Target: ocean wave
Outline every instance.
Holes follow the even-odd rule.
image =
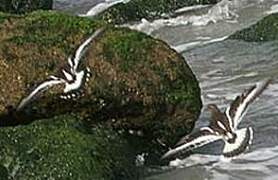
[[[278,4],[274,4],[276,5],[271,6],[270,10],[265,13],[267,14],[271,14],[278,13]]]
[[[196,41],[192,42],[179,45],[175,46],[172,46],[172,48],[176,50],[178,52],[183,52],[196,47],[199,46],[201,46],[217,42],[223,41],[227,39],[228,37],[229,36],[226,36],[218,38],[202,41],[200,40],[201,41]]]
[[[277,175],[275,171],[269,167],[276,163],[278,158],[278,146],[274,146],[276,147],[263,148],[255,150],[255,151],[240,155],[236,160],[227,159],[222,157],[218,155],[213,155],[195,154],[185,159],[181,160],[175,160],[170,162],[169,167],[182,168],[200,168],[202,167],[206,169],[206,171],[210,172],[210,177],[207,179],[221,179],[222,177],[229,178],[237,176],[236,173],[241,172],[239,175],[249,177],[255,177],[258,173],[265,177],[275,175]],[[249,173],[243,173],[248,171],[253,173],[253,176]]]
[[[172,26],[170,27],[177,26],[185,25],[200,26],[205,26],[211,23],[216,23],[220,21],[226,20],[226,21],[231,23],[238,22],[235,20],[239,17],[238,16],[234,10],[234,3],[228,0],[223,0],[218,3],[210,8],[206,14],[200,15],[193,15],[187,16],[186,14],[172,18],[166,19],[160,19],[152,21],[148,21],[147,19],[142,19],[141,22],[133,24],[129,24],[121,25],[133,29],[145,32],[145,33],[150,34],[154,31],[166,26]],[[176,12],[184,12],[203,8],[208,6],[202,6],[198,5],[196,6],[186,7],[182,9],[177,10]]]
[[[212,5],[196,5],[194,6],[187,6],[176,10],[175,13],[183,13],[195,10],[199,10],[210,6]]]

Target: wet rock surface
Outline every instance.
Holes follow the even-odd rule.
[[[174,11],[182,7],[203,4],[215,4],[219,1],[217,0],[190,0],[186,1],[182,0],[147,0],[149,1],[143,0],[133,0],[126,3],[120,3],[113,6],[108,9],[102,13],[98,16],[98,19],[101,19],[109,23],[116,24],[122,24],[130,22],[139,21],[143,18],[147,19],[148,20],[152,20],[160,18],[171,15]]]
[[[251,26],[239,31],[235,33],[228,38],[233,39],[237,39],[246,41],[251,42],[260,42],[276,40],[278,39],[278,24],[277,26],[278,20],[278,13],[274,14],[272,14],[267,16],[255,24]]]
[[[1,0],[0,7],[0,11],[10,13],[21,14],[30,12],[36,10],[48,10],[52,9],[53,1],[54,0]]]

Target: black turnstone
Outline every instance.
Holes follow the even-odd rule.
[[[57,75],[52,75],[44,81],[37,86],[27,97],[23,98],[17,107],[17,111],[19,111],[25,107],[31,100],[39,94],[54,86],[59,84],[63,84],[64,86],[63,93],[59,96],[63,99],[69,99],[76,98],[82,95],[82,92],[79,91],[81,87],[82,87],[88,82],[90,77],[91,77],[91,72],[89,67],[87,67],[81,66],[81,60],[84,53],[90,42],[104,31],[104,28],[99,28],[101,29],[96,30],[93,34],[80,45],[75,52],[74,56],[73,58],[69,57],[68,60],[67,64],[66,64],[58,71]]]
[[[215,141],[219,140],[223,140],[225,144],[223,149],[222,154],[225,158],[231,158],[239,155],[245,151],[251,143],[253,138],[253,131],[251,127],[243,128],[238,130],[238,126],[246,113],[249,105],[264,91],[270,82],[270,80],[255,85],[233,100],[229,107],[227,107],[224,113],[219,110],[216,105],[212,104],[208,105],[208,109],[211,113],[211,117],[210,122],[208,127],[202,127],[197,131],[190,134],[184,137],[177,143],[173,149],[171,149],[162,156],[162,159],[176,158],[189,151]]]

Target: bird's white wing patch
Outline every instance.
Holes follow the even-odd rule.
[[[75,53],[74,60],[73,59],[74,63],[73,63],[74,65],[74,70],[76,71],[80,62],[80,60],[84,52],[84,51],[91,41],[95,38],[101,33],[104,31],[104,28],[99,28],[101,29],[96,30],[93,35],[92,35],[81,44],[78,48]]]
[[[233,129],[236,129],[241,121],[243,117],[246,113],[249,105],[251,103],[263,92],[270,82],[270,80],[268,80],[262,83],[258,84],[257,84],[251,87],[250,89],[239,96],[238,95],[232,103],[231,103],[230,107],[227,108],[225,113],[229,121],[229,122],[233,124]]]
[[[223,156],[227,158],[231,158],[239,155],[245,151],[251,144],[253,139],[253,131],[251,127],[247,128],[245,128],[238,130],[235,131],[235,132],[237,136],[234,142],[232,143],[228,143],[230,142],[225,141],[225,145],[223,151]]]
[[[85,72],[83,71],[79,71],[81,72],[76,73],[76,80],[72,83],[67,83],[65,84],[64,93],[67,93],[71,91],[79,89],[82,85],[82,83],[84,76]]]
[[[235,123],[230,114],[230,106],[228,107],[227,108],[225,112],[225,114],[229,122],[229,126],[232,131],[234,131],[236,127],[235,124]]]
[[[56,78],[50,78],[52,79],[43,82],[30,93],[26,98],[22,99],[22,100],[18,106],[17,109],[18,111],[22,109],[24,107],[30,102],[32,98],[36,96],[37,94],[42,92],[53,86],[58,84],[65,83],[65,81],[61,79],[57,78],[54,76],[51,76]]]
[[[179,145],[173,149],[170,150],[163,155],[162,158],[163,159],[176,155],[180,153],[183,153],[205,145],[212,142],[216,141],[223,138],[220,136],[215,135],[211,134],[207,134],[209,135],[201,135],[193,138],[189,137],[188,137],[189,141],[185,142],[184,143]],[[187,135],[189,136],[191,135]]]

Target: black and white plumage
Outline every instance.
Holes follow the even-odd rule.
[[[101,28],[97,30],[77,48],[73,57],[73,58],[69,57],[67,63],[60,69],[56,75],[51,75],[44,81],[37,86],[27,97],[23,98],[17,107],[17,111],[21,110],[39,94],[43,92],[56,85],[64,85],[63,93],[59,96],[63,99],[70,99],[79,97],[83,94],[80,90],[82,86],[86,84],[91,76],[91,72],[89,67],[81,67],[81,60],[90,42],[103,32],[105,28]]]
[[[165,153],[162,157],[162,159],[175,158],[188,151],[218,140],[223,140],[225,144],[222,152],[223,156],[227,158],[231,158],[239,155],[245,151],[249,146],[252,142],[253,136],[253,131],[251,127],[243,128],[238,130],[238,126],[246,113],[249,106],[266,88],[270,82],[270,80],[266,80],[265,82],[257,84],[251,87],[246,91],[242,94],[236,97],[232,102],[229,107],[227,107],[224,113],[219,110],[216,105],[212,104],[208,105],[208,109],[211,113],[211,117],[210,122],[208,127],[202,127],[197,131],[190,134],[184,137],[176,144],[174,148]]]

